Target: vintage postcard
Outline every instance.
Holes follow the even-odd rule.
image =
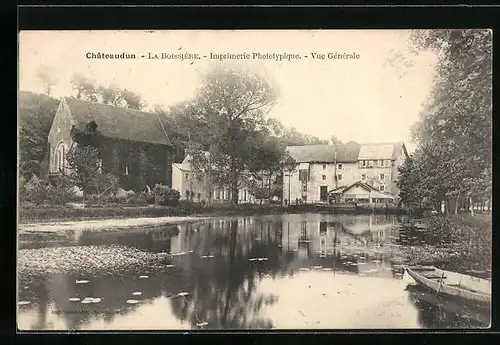
[[[173,330],[324,329],[469,329],[490,327],[491,292],[492,82],[492,30],[469,29],[465,30],[267,30],[117,31],[20,31],[19,40],[18,136],[19,140],[18,182],[17,323],[19,331]]]

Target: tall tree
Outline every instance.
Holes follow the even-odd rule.
[[[36,74],[37,78],[40,80],[44,87],[44,93],[48,96],[52,96],[52,90],[54,86],[58,84],[59,80],[56,76],[54,71],[53,70],[53,69],[46,65],[41,65],[38,69],[37,73]]]
[[[234,69],[218,66],[207,73],[204,77],[202,86],[198,91],[195,101],[198,109],[194,117],[203,123],[205,129],[201,135],[205,137],[199,142],[207,142],[211,145],[210,150],[218,167],[219,171],[223,172],[220,177],[226,178],[229,184],[233,203],[238,203],[238,186],[241,173],[248,165],[249,150],[252,146],[251,141],[254,132],[265,124],[265,117],[275,102],[277,95],[276,90],[261,76],[245,69]]]
[[[413,46],[418,53],[424,50],[434,51],[439,58],[432,92],[418,122],[412,128],[413,139],[417,144],[417,149],[423,156],[411,165],[419,168],[419,177],[422,186],[430,186],[435,183],[438,187],[431,196],[436,204],[442,201],[453,200],[455,205],[464,198],[472,199],[491,198],[492,164],[491,156],[492,118],[492,30],[419,30],[412,33]],[[423,166],[432,170],[424,171]]]
[[[97,87],[95,82],[91,80],[81,73],[77,73],[73,75],[71,80],[72,88],[76,93],[76,99],[82,99],[94,102],[97,102],[99,99],[99,90]]]
[[[116,85],[111,85],[108,87],[101,85],[98,89],[103,102],[103,103],[108,104],[110,104],[116,106],[120,106],[121,103],[123,99],[122,100],[121,92],[120,88]]]

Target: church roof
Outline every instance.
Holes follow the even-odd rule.
[[[91,102],[70,97],[62,98],[66,103],[73,119],[76,123],[76,127],[82,127],[94,120],[97,125],[97,131],[106,138],[120,139],[162,145],[172,146],[167,134],[164,130],[163,126],[158,116],[152,113],[140,111],[135,109],[121,107],[100,103]]]

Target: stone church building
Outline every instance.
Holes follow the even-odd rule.
[[[89,124],[93,124],[101,138],[99,145],[99,150],[101,158],[101,168],[104,173],[110,173],[118,177],[122,188],[138,191],[143,190],[147,184],[152,188],[156,182],[171,186],[171,173],[173,150],[171,143],[158,115],[137,110],[81,100],[71,97],[65,97],[61,100],[49,133],[48,141],[49,159],[49,174],[56,174],[68,173],[67,155],[74,143],[71,136],[71,128],[82,129]]]

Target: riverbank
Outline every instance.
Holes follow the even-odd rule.
[[[144,218],[128,218],[112,219],[65,221],[61,221],[37,223],[21,223],[18,227],[20,233],[27,232],[53,232],[76,231],[90,230],[95,231],[109,230],[114,231],[132,229],[161,227],[167,225],[171,225],[180,223],[204,220],[211,218],[212,217],[194,216],[187,216],[185,217],[166,217]]]
[[[19,210],[19,224],[36,223],[71,222],[78,221],[120,219],[122,223],[124,219],[143,218],[182,217],[203,217],[240,216],[298,213],[322,213],[345,214],[402,214],[406,211],[395,208],[375,208],[349,205],[350,207],[343,205],[319,205],[309,204],[284,206],[277,204],[242,204],[238,205],[224,204],[214,205],[182,204],[176,207],[146,205],[144,206],[116,205],[73,206],[45,207],[21,206]]]
[[[477,214],[473,216],[467,213],[455,215],[430,215],[418,220],[425,230],[426,236],[441,239],[431,245],[414,245],[392,248],[392,252],[401,259],[401,263],[416,265],[432,265],[462,273],[476,273],[475,275],[487,277],[491,276],[492,262],[492,214]],[[409,237],[416,234],[408,234]],[[433,243],[432,239],[427,239]]]

